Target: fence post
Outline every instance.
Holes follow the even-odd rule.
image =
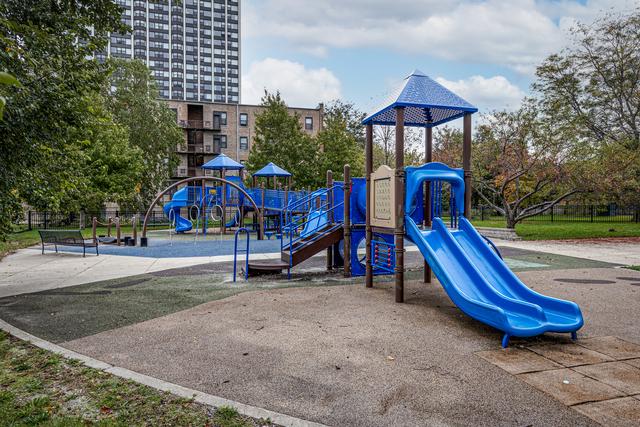
[[[84,211],[80,211],[79,218],[79,227],[82,231],[85,227],[85,213]]]
[[[480,206],[481,212],[481,221],[484,221],[485,219],[485,209],[484,205],[482,205]]]
[[[28,230],[32,230],[32,212],[30,209],[28,212]]]
[[[116,240],[117,246],[120,246],[121,244],[121,234],[120,221],[120,217],[116,217],[115,219],[116,227]]]
[[[98,241],[97,238],[97,222],[98,222],[96,217],[93,217],[92,220],[92,235],[93,241],[96,245]]]
[[[137,226],[138,220],[137,222],[138,214],[134,214],[134,215],[132,218],[132,237],[134,244],[132,245],[137,246]]]
[[[590,222],[593,223],[594,221],[594,207],[592,204],[590,207]]]
[[[552,206],[551,209],[551,222],[555,221],[554,220],[554,207],[556,206]]]
[[[45,209],[44,214],[44,229],[48,229],[48,213]]]

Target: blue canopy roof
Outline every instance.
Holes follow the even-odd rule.
[[[270,161],[267,165],[255,173],[254,172],[253,176],[264,177],[290,177],[292,174],[271,162]]]
[[[465,100],[444,87],[420,71],[416,70],[405,79],[402,84],[377,108],[363,120],[363,124],[394,125],[396,116],[394,109],[398,107],[405,107],[405,126],[433,127],[461,117],[466,113],[476,113],[478,109]]]
[[[239,170],[244,168],[244,165],[235,161],[224,154],[221,154],[216,157],[203,165],[202,166],[203,169],[214,170]]]

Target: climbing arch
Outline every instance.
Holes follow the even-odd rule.
[[[258,221],[259,228],[258,229],[258,240],[263,240],[263,214],[249,193],[244,189],[235,183],[219,177],[209,177],[203,176],[201,177],[193,177],[184,179],[173,184],[166,188],[158,194],[149,207],[145,215],[142,232],[142,238],[146,238],[148,220],[154,208],[164,195],[176,188],[184,184],[188,184],[192,182],[201,181],[209,181],[216,182],[231,186],[241,192],[249,201],[259,216]]]

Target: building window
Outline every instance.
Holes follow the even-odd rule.
[[[246,127],[247,125],[248,127],[248,114],[246,113],[241,113],[239,119],[240,126]]]
[[[311,117],[305,117],[305,130],[313,130],[313,118]]]
[[[240,149],[243,150],[247,150],[248,148],[248,137],[244,136],[241,136],[240,139]]]
[[[224,135],[220,135],[215,137],[214,138],[214,145],[218,147],[220,149],[226,149],[227,147],[227,137]]]
[[[220,125],[225,126],[227,125],[227,113],[225,112],[214,112],[214,122],[218,119],[220,123]]]

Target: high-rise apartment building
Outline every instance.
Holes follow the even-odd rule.
[[[223,153],[240,162],[247,160],[255,136],[254,119],[264,108],[257,106],[240,104],[240,0],[162,0],[152,1],[130,0],[114,0],[122,9],[122,21],[133,30],[126,34],[111,33],[107,50],[96,55],[99,60],[105,60],[107,56],[128,59],[141,59],[150,68],[158,85],[161,96],[175,112],[178,125],[184,129],[184,143],[175,148],[181,162],[171,177],[173,181],[188,177],[207,175],[201,168],[202,164]],[[317,108],[289,108],[290,114],[297,114],[302,128],[311,135],[316,135],[323,127],[323,108],[320,104]]]
[[[143,60],[150,68],[157,82],[162,98],[178,101],[229,103],[238,104],[240,99],[240,0],[169,0],[161,1],[113,0],[123,8],[122,21],[133,29],[130,34],[111,34],[107,51],[99,54],[98,58],[103,60],[106,56]]]

